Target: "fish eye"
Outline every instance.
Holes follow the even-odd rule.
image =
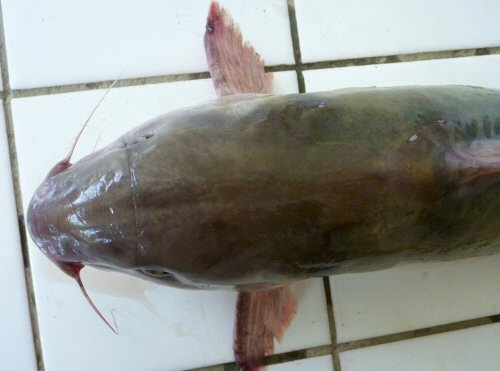
[[[137,269],[141,272],[149,276],[154,277],[163,277],[168,276],[171,274],[168,272],[159,270],[149,269]]]

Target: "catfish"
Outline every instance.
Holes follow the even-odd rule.
[[[31,237],[46,256],[77,281],[90,303],[79,275],[84,266],[114,270],[175,287],[198,289],[229,289],[238,291],[234,345],[235,361],[246,370],[259,370],[274,347],[274,338],[280,339],[296,312],[297,301],[290,288],[291,283],[311,277],[383,269],[397,264],[430,260],[447,260],[498,253],[500,249],[500,90],[463,86],[422,86],[346,89],[327,92],[272,96],[272,76],[264,72],[264,62],[248,43],[244,43],[238,28],[218,3],[210,4],[204,41],[208,64],[219,100],[159,116],[132,130],[109,145],[71,164],[71,153],[53,167],[29,203],[27,222]]]

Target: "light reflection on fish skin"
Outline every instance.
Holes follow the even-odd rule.
[[[114,241],[112,239],[108,237],[108,238],[99,237],[95,230],[96,229],[88,228],[90,229],[85,229],[81,230],[81,234],[86,237],[87,242],[90,243],[102,245],[110,244]]]
[[[69,223],[75,226],[83,227],[85,225],[81,218],[78,214],[78,211],[77,213],[68,215],[67,220]]]
[[[114,185],[119,184],[123,177],[123,172],[119,170],[109,173],[104,175],[99,178],[95,184],[90,184],[85,188],[78,192],[78,196],[73,202],[75,206],[79,206],[91,201],[95,199],[106,192],[108,192]],[[69,192],[70,190],[66,191]]]
[[[89,186],[81,191],[76,199],[75,200],[73,205],[78,206],[90,201],[100,195],[96,188],[98,186],[96,185],[89,185]]]

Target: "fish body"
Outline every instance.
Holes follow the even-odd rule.
[[[298,301],[290,284],[296,280],[329,274],[373,270],[418,260],[444,260],[499,252],[500,200],[500,91],[464,86],[374,88],[279,96],[272,95],[272,74],[265,73],[263,60],[242,37],[236,24],[217,2],[210,3],[204,40],[208,66],[219,100],[161,116],[138,127],[111,144],[73,164],[69,161],[73,150],[51,170],[29,203],[27,224],[33,240],[50,259],[74,279],[97,314],[116,332],[92,303],[81,280],[80,271],[85,265],[132,274],[160,283],[185,288],[222,288],[238,290],[233,346],[236,363],[246,371],[262,371],[266,356],[274,351],[274,339],[281,339],[297,310]]]
[[[461,86],[355,89],[279,96],[262,95],[223,99],[158,117],[54,176],[49,176],[37,191],[29,207],[28,223],[32,236],[48,255],[65,262],[79,262],[142,276],[159,282],[183,287],[251,289],[274,286],[313,276],[378,269],[414,260],[449,259],[493,253],[500,249],[500,141],[500,91]]]

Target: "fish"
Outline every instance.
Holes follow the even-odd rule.
[[[265,73],[263,60],[248,43],[244,43],[238,27],[217,1],[210,4],[204,41],[208,65],[218,100],[165,114],[144,123],[103,148],[71,164],[71,153],[54,166],[35,192],[28,206],[27,224],[31,237],[43,253],[78,283],[90,304],[107,324],[89,298],[79,276],[84,266],[117,271],[181,289],[225,289],[238,291],[233,348],[236,362],[246,370],[262,370],[266,356],[274,351],[274,339],[281,339],[297,310],[298,301],[290,287],[294,282],[312,277],[384,269],[394,265],[418,261],[448,260],[499,253],[500,245],[500,90],[468,86],[415,86],[380,88],[356,88],[306,94],[272,95],[272,75]]]

